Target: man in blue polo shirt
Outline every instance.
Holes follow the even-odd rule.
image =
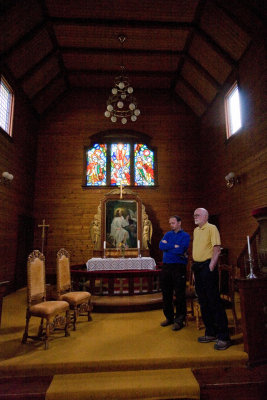
[[[186,285],[186,275],[187,253],[190,240],[190,235],[181,229],[181,218],[176,215],[169,218],[169,223],[172,230],[165,234],[163,238],[160,242],[159,247],[163,252],[163,265],[161,275],[161,285],[163,300],[163,312],[166,318],[167,319],[160,324],[163,327],[173,324],[172,330],[179,330],[183,328],[186,315],[186,299],[185,295]],[[175,305],[173,296],[175,292]]]

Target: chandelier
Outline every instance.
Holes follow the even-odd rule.
[[[115,77],[114,86],[111,91],[111,95],[109,97],[107,101],[107,108],[104,114],[109,119],[114,123],[120,120],[122,124],[126,124],[130,120],[133,122],[135,122],[140,114],[140,111],[137,107],[137,103],[135,98],[133,95],[133,88],[130,83],[125,71],[125,68],[122,63],[121,67],[121,71],[119,76]],[[122,46],[127,36],[121,35],[118,38]]]

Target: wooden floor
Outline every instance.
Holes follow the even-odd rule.
[[[200,395],[200,400],[265,400],[267,397],[267,365],[256,366],[252,368],[248,368],[243,364],[237,364],[226,367],[215,366],[206,368],[206,362],[204,367],[191,367],[192,372],[199,385]],[[7,376],[0,378],[0,400],[45,400],[48,389],[51,387],[51,383],[59,372],[50,370],[45,376],[34,376],[34,373],[27,376]],[[161,292],[156,294],[131,296],[93,296],[95,310],[108,307],[117,311],[120,307],[125,309],[133,307],[139,308],[137,307],[161,307]],[[142,375],[142,369],[138,370],[133,370],[129,369],[133,374],[130,382],[134,382],[135,377],[138,372]],[[159,331],[159,337],[165,332],[166,331]],[[88,379],[90,379],[90,372],[88,372]],[[226,354],[218,354],[219,357]],[[174,400],[176,397],[170,397]],[[62,391],[65,391],[63,386]]]

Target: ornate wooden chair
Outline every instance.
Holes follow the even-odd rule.
[[[231,308],[232,313],[233,317],[235,333],[238,331],[238,323],[236,311],[235,306],[235,292],[234,287],[235,271],[235,267],[231,265],[221,264],[218,266],[219,272],[219,289],[221,298],[224,303],[225,308]]]
[[[193,273],[191,269],[192,260],[190,258],[189,261],[187,265],[187,269],[186,288],[186,292],[187,312],[187,320],[195,320],[194,303],[196,296],[195,288],[193,280]]]
[[[65,301],[46,301],[45,267],[45,257],[39,250],[35,250],[28,256],[27,269],[27,296],[28,304],[26,312],[26,320],[25,331],[22,339],[22,343],[26,343],[28,338],[36,340],[43,340],[45,345],[45,349],[47,349],[50,332],[57,328],[64,327],[65,331],[65,336],[69,336],[68,328],[69,322],[69,304]],[[37,317],[41,318],[38,334],[37,336],[30,336],[28,333],[29,327],[29,323],[31,316]],[[46,320],[46,326],[42,323]],[[64,316],[60,315],[64,312]]]
[[[231,265],[219,264],[218,268],[219,274],[219,288],[220,296],[224,304],[225,308],[231,308],[234,324],[234,330],[236,334],[238,330],[238,323],[235,306],[234,277],[235,279],[235,267]],[[204,325],[202,321],[201,314],[200,306],[196,298],[194,302],[194,312],[196,317],[196,321],[197,329],[201,329]]]
[[[70,256],[68,252],[63,248],[58,251],[57,256],[57,296],[58,300],[63,300],[69,303],[70,309],[73,311],[72,314],[73,330],[76,330],[76,321],[78,316],[86,313],[88,317],[88,321],[92,320],[91,319],[92,304],[91,303],[91,293],[84,291],[72,291],[71,281],[70,266]]]

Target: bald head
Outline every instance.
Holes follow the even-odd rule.
[[[201,227],[208,221],[208,215],[209,217],[208,211],[204,208],[197,208],[194,212],[194,218],[195,224]]]

